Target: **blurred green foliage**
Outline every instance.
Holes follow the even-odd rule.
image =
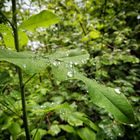
[[[19,3],[18,18],[19,22],[20,22],[26,19],[31,15],[37,12],[35,9],[41,10],[41,9],[45,8],[57,14],[60,19],[59,23],[46,29],[42,28],[37,29],[35,33],[27,32],[30,42],[26,45],[27,40],[24,35],[25,43],[21,45],[23,50],[31,50],[36,54],[42,55],[43,57],[57,50],[76,49],[86,49],[90,55],[90,58],[87,63],[76,67],[89,78],[94,79],[101,83],[124,93],[133,107],[135,117],[135,121],[133,124],[127,125],[114,120],[112,115],[105,110],[98,107],[91,102],[84,83],[78,80],[68,80],[61,82],[55,79],[49,68],[39,74],[34,75],[34,77],[29,80],[29,75],[24,74],[24,82],[28,81],[25,88],[28,111],[29,121],[32,139],[37,140],[41,139],[60,140],[94,140],[96,135],[96,140],[139,140],[140,136],[140,91],[139,87],[140,83],[140,67],[139,63],[140,53],[140,43],[139,39],[140,33],[140,4],[139,0],[131,0],[127,1],[113,0],[109,1],[105,0],[62,0],[64,1],[56,0],[39,1],[33,0],[28,2],[22,1]],[[0,62],[0,140],[11,139],[25,139],[25,134],[23,129],[21,102],[18,84],[18,80],[15,67],[14,69],[11,64]],[[0,7],[0,11],[11,20],[11,11],[6,9],[7,0],[1,2]],[[2,39],[2,32],[0,32],[0,47],[6,46]],[[5,23],[5,20],[0,18],[0,23]]]

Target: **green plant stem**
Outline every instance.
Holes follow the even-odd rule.
[[[24,125],[26,136],[26,140],[31,140],[30,135],[28,124],[27,115],[26,107],[25,92],[23,80],[22,72],[21,68],[17,67],[18,74],[19,78],[19,82],[21,95],[22,104],[23,118]],[[18,53],[20,51],[19,48],[18,32],[17,25],[17,19],[16,15],[17,15],[16,11],[17,13],[16,8],[16,0],[12,0],[12,5],[13,19],[12,17],[13,22],[14,28],[13,27],[14,37],[15,47]]]

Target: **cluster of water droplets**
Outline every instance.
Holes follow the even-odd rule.
[[[61,62],[60,60],[54,60],[52,63],[53,65],[57,67],[58,66],[62,63]]]
[[[66,63],[67,70],[68,68],[67,77],[70,78],[74,77],[74,64],[75,63],[71,62],[67,64]]]

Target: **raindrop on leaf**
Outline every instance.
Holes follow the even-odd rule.
[[[115,88],[115,92],[118,94],[121,94],[120,89],[121,88]]]
[[[26,64],[23,64],[23,67],[26,68]]]
[[[53,64],[55,66],[57,66],[61,64],[60,61],[55,61],[57,60],[53,61],[52,65]]]
[[[67,76],[69,77],[73,77],[73,72],[72,71],[68,71]]]

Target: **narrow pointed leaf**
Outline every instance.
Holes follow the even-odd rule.
[[[105,87],[104,85],[100,84],[99,84],[94,80],[89,79],[83,75],[81,73],[77,72],[75,68],[68,67],[64,65],[60,65],[58,68],[53,70],[54,75],[57,79],[61,81],[71,79],[77,79],[83,81],[86,85],[91,99],[93,103],[100,107],[105,109],[115,117],[115,119],[123,123],[133,123],[134,119],[134,116],[133,111],[131,106],[124,95],[122,94],[118,94],[114,89],[109,87]],[[69,74],[70,71],[71,76],[67,74]]]
[[[94,133],[95,132],[90,129],[86,127],[84,128],[78,129],[77,132],[81,139],[84,140],[95,140],[96,138],[96,134]]]
[[[59,22],[59,18],[53,13],[47,10],[44,10],[42,11],[38,14],[32,16],[28,19],[24,21],[23,22],[19,27],[20,28],[25,29],[30,31],[34,31],[36,28],[41,27],[45,27],[45,28],[51,25],[55,24]]]
[[[103,86],[105,85],[99,84],[94,80],[89,79],[81,74],[76,72],[75,77],[76,78],[83,81],[86,85],[88,89],[90,97],[94,104],[105,109],[113,115],[116,119],[117,120],[123,123],[133,123],[134,119],[133,109],[132,108],[125,96],[122,93],[118,94],[115,90],[115,89],[108,87]]]

